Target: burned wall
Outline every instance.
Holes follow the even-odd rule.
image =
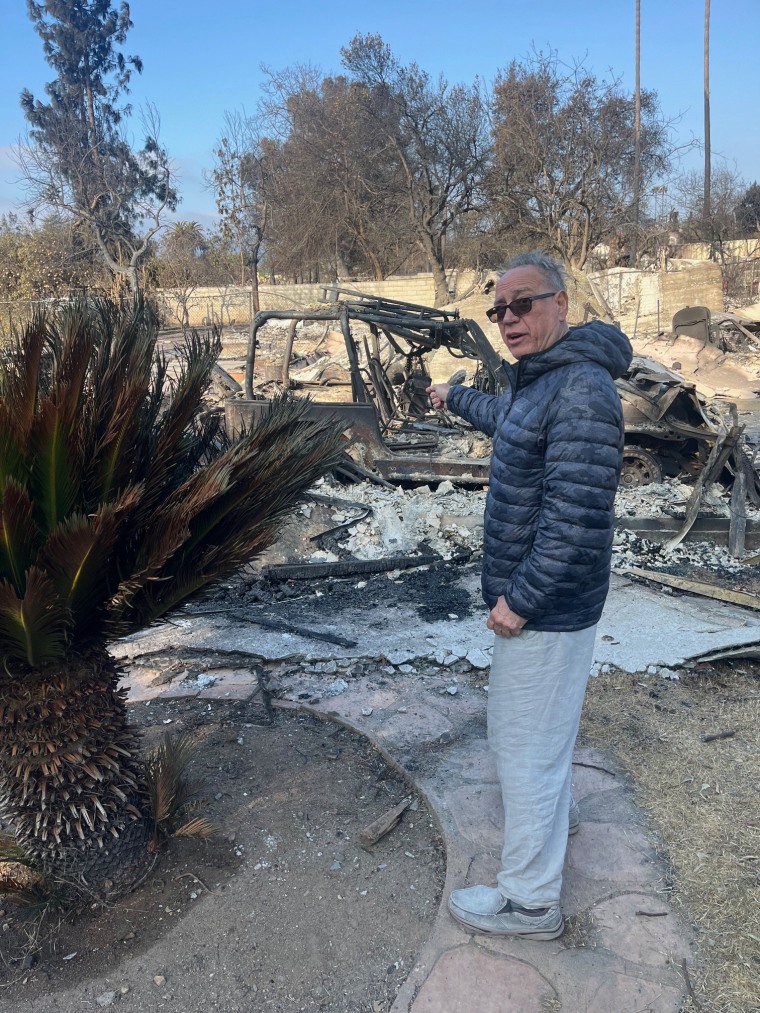
[[[631,336],[655,335],[659,332],[670,332],[674,313],[688,306],[705,306],[713,312],[722,312],[724,307],[721,273],[718,265],[712,262],[671,261],[670,270],[657,272],[644,271],[627,268],[617,268],[591,273],[591,277],[607,304],[614,319],[619,322],[622,329]]]

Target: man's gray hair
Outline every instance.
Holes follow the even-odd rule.
[[[503,269],[501,275],[517,267],[529,266],[536,268],[543,274],[548,285],[557,291],[565,291],[567,286],[567,277],[563,266],[560,262],[539,250],[520,254],[512,258]]]

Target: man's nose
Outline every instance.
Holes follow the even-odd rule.
[[[507,324],[512,323],[520,319],[520,317],[514,313],[508,305],[505,305],[504,315],[502,319],[502,323]]]

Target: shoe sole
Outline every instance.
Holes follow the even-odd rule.
[[[568,827],[568,836],[573,836],[578,833],[580,827],[580,823],[578,823]]]
[[[502,936],[527,939],[537,941],[550,941],[559,937],[564,931],[564,919],[561,919],[559,926],[554,929],[544,929],[533,932],[527,931],[513,931],[492,927],[474,925],[461,916],[449,904],[449,912],[455,920],[472,932],[476,932],[487,935]]]

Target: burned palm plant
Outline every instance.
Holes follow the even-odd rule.
[[[220,346],[217,337],[191,335],[179,351],[176,371],[156,346],[156,327],[150,313],[139,302],[124,311],[109,302],[81,303],[48,318],[38,317],[19,337],[0,367],[0,821],[11,829],[17,845],[45,876],[64,884],[67,895],[111,895],[126,891],[145,874],[154,826],[138,735],[129,725],[118,665],[106,649],[110,639],[132,633],[156,621],[256,555],[275,540],[279,523],[313,482],[337,463],[343,451],[340,431],[330,419],[308,420],[306,403],[284,394],[258,422],[231,444],[203,399]]]

